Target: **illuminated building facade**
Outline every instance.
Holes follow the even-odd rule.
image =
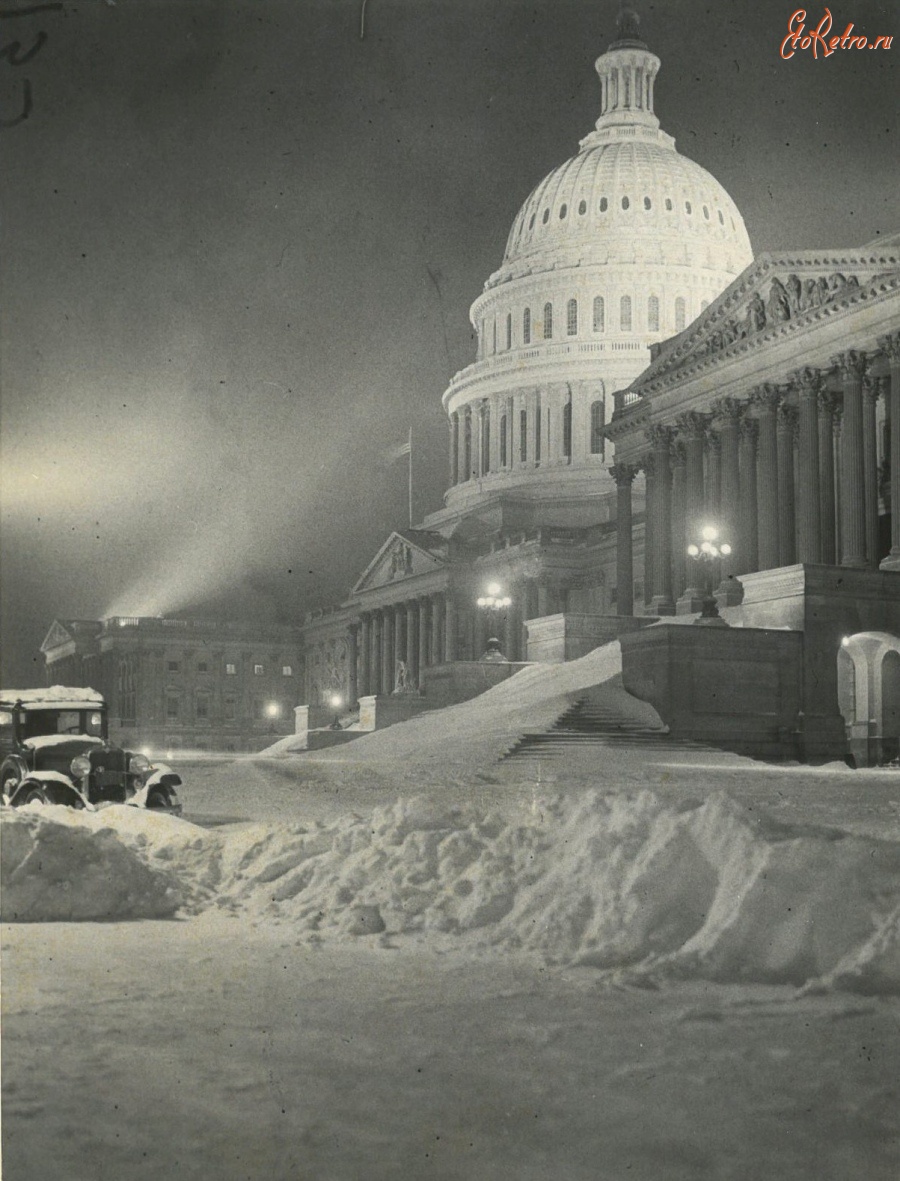
[[[101,621],[55,620],[41,648],[45,658],[47,683],[91,687],[102,693],[109,706],[111,732],[120,743],[155,750],[258,751],[294,728],[294,713],[303,681],[302,637],[298,628],[145,617],[114,617]]]

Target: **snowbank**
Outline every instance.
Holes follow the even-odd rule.
[[[258,925],[285,924],[310,938],[407,937],[502,949],[529,949],[558,964],[643,975],[668,974],[726,982],[781,983],[872,992],[900,992],[900,844],[830,830],[777,824],[747,811],[722,793],[681,811],[646,790],[635,795],[591,793],[535,803],[530,814],[512,824],[472,806],[452,807],[418,798],[325,825],[250,825],[207,832],[173,818],[121,807],[92,815],[51,808],[4,816],[4,916],[21,919],[140,917],[172,913],[180,901],[184,915],[218,909]]]

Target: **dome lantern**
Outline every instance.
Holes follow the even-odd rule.
[[[657,130],[660,123],[653,110],[653,91],[655,79],[661,64],[659,58],[649,50],[640,37],[638,14],[624,4],[619,13],[616,39],[605,53],[598,58],[595,64],[601,87],[601,114],[595,125],[599,133],[616,127],[641,126]]]

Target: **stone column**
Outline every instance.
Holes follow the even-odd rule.
[[[819,479],[819,494],[821,521],[821,559],[825,564],[834,565],[836,560],[835,535],[835,481],[834,458],[834,414],[836,399],[834,395],[824,390],[818,394]]]
[[[842,402],[838,400],[833,411],[832,419],[833,429],[833,469],[836,474],[835,483],[835,561],[837,561],[841,553],[841,518],[842,512],[841,485],[838,476],[841,469],[841,442],[843,407]]]
[[[756,419],[744,418],[740,426],[740,468],[739,472],[740,492],[740,546],[743,557],[738,559],[738,573],[753,573],[759,569],[758,543],[757,467],[758,425]]]
[[[721,580],[716,596],[720,605],[734,605],[740,603],[742,596],[742,588],[736,577],[740,550],[738,511],[740,496],[739,471],[739,432],[743,406],[735,398],[720,398],[711,407],[721,440],[721,480],[720,517],[722,537],[732,548],[732,554],[720,560]]]
[[[449,430],[449,478],[451,486],[455,486],[458,481],[459,463],[459,415],[455,412],[450,415]]]
[[[472,478],[480,478],[483,474],[482,466],[484,421],[484,402],[480,401],[473,409],[472,440],[472,454],[470,466]]]
[[[900,332],[880,339],[879,343],[890,363],[890,373],[887,411],[890,424],[890,454],[889,458],[890,480],[891,529],[891,548],[889,554],[879,565],[882,570],[900,570]]]
[[[458,621],[456,604],[452,596],[452,592],[448,590],[446,594],[444,605],[444,659],[447,663],[457,660],[457,639]]]
[[[538,583],[537,588],[537,616],[540,618],[553,613],[551,598],[551,589],[546,585],[542,583]]]
[[[635,465],[618,463],[610,466],[609,471],[617,486],[617,534],[616,538],[617,552],[617,615],[622,616],[632,616],[634,612],[633,533],[631,490],[636,470]]]
[[[708,429],[705,439],[706,468],[705,473],[705,518],[721,530],[720,504],[721,496],[721,440],[718,434]]]
[[[675,614],[675,605],[672,592],[671,531],[671,485],[670,450],[674,435],[673,428],[661,425],[653,425],[646,433],[651,444],[654,463],[656,488],[652,508],[653,516],[652,538],[654,547],[653,568],[653,583],[650,607],[651,614],[666,615]]]
[[[650,599],[654,576],[653,566],[654,554],[654,548],[652,536],[654,516],[653,507],[656,491],[655,468],[655,461],[652,454],[646,454],[640,462],[645,475],[644,550],[644,587],[643,592],[644,614],[650,614],[647,609]]]
[[[383,610],[379,610],[374,613],[373,620],[373,647],[372,678],[370,689],[370,694],[379,694],[383,692],[384,662],[384,643],[385,619]]]
[[[683,594],[686,584],[686,559],[685,512],[686,453],[684,444],[676,441],[671,447],[670,462],[672,474],[671,547],[672,561],[673,597],[677,599]]]
[[[690,411],[676,419],[676,424],[683,437],[686,454],[685,497],[685,532],[689,545],[698,538],[704,523],[704,436],[708,421],[705,415]],[[687,614],[702,610],[703,588],[695,584],[699,577],[698,563],[691,562],[687,571],[688,586],[679,600],[676,611],[680,614]]]
[[[418,614],[417,604],[415,600],[408,600],[405,605],[405,653],[404,657],[408,674],[408,682],[410,686],[418,687],[419,679],[418,640],[417,632]]]
[[[794,438],[797,427],[797,412],[795,408],[782,402],[778,409],[777,420],[779,539],[779,563],[782,567],[796,563],[796,535],[794,477]]]
[[[353,623],[348,630],[348,642],[347,646],[348,656],[348,707],[352,708],[357,701],[359,696],[358,665],[359,654],[358,641],[359,623]]]
[[[536,456],[537,420],[539,409],[538,396],[537,391],[532,390],[525,395],[525,406],[527,422],[526,457],[526,463],[533,467],[537,461]]]
[[[422,689],[424,681],[424,671],[429,663],[430,650],[428,630],[428,616],[429,600],[424,596],[418,600],[417,605],[418,612],[417,627],[418,644],[417,667],[417,686]]]
[[[392,680],[391,692],[395,688],[399,662],[406,660],[406,604],[396,604],[394,608],[394,637],[393,666],[391,674]]]
[[[866,537],[862,391],[862,383],[866,362],[865,354],[849,350],[835,358],[843,389],[843,404],[840,478],[842,507],[841,536],[842,545],[841,564],[850,567],[862,567],[866,565]]]
[[[501,447],[501,427],[503,416],[503,403],[499,395],[492,395],[489,401],[490,411],[490,436],[489,440],[490,454],[489,471],[498,473],[501,469],[500,457]]]
[[[360,673],[359,677],[360,687],[359,696],[365,696],[370,694],[371,668],[371,616],[366,613],[361,616],[360,631]]]
[[[880,379],[866,376],[863,383],[863,439],[864,487],[866,553],[867,565],[874,570],[878,564],[878,481],[877,458],[876,404],[880,390]]]
[[[751,400],[757,407],[759,428],[757,505],[758,511],[758,565],[761,570],[776,568],[780,565],[777,436],[777,410],[780,399],[780,392],[776,386],[767,384],[754,391]]]
[[[822,375],[817,369],[805,368],[797,374],[799,417],[799,450],[798,459],[799,477],[798,488],[799,560],[804,563],[818,563],[822,561],[818,436],[818,397],[823,385]]]
[[[443,620],[444,616],[444,597],[438,593],[431,598],[431,610],[430,633],[431,649],[430,664],[434,665],[442,663],[445,659],[444,652]]]
[[[393,608],[389,607],[382,610],[381,680],[381,693],[389,694],[393,691],[394,679],[395,617]]]

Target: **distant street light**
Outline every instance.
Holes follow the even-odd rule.
[[[697,563],[703,594],[700,614],[694,623],[709,626],[728,626],[719,614],[718,607],[713,591],[713,573],[714,563],[721,557],[726,557],[732,553],[730,543],[719,541],[718,529],[708,525],[701,528],[701,539],[699,544],[693,543],[688,545],[687,554]]]
[[[492,582],[487,585],[485,594],[476,600],[478,608],[484,612],[488,620],[488,629],[489,635],[486,651],[481,660],[506,661],[502,652],[499,638],[489,634],[496,629],[494,625],[500,622],[501,614],[507,610],[512,604],[512,598],[504,593],[504,588],[498,582]]]
[[[337,693],[332,693],[329,697],[328,702],[330,706],[335,712],[335,716],[330,728],[337,730],[342,729],[340,723],[339,712],[343,704],[343,699],[341,695]]]

